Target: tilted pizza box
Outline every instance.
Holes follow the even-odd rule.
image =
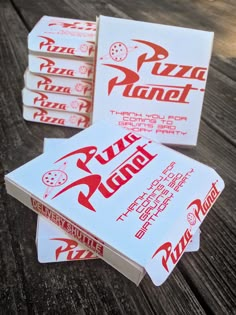
[[[28,36],[28,47],[29,51],[38,54],[43,53],[52,54],[56,54],[65,57],[81,57],[92,58],[94,55],[94,43],[96,35],[96,24],[95,22],[64,18],[47,16],[43,16],[34,27]]]
[[[23,105],[28,106],[42,108],[48,110],[55,110],[69,112],[88,114],[91,114],[92,108],[92,102],[90,98],[83,97],[72,95],[68,95],[56,93],[50,93],[42,91],[35,91],[24,88],[22,91],[22,95]]]
[[[175,145],[192,146],[196,145],[207,77],[213,42],[213,33],[204,31],[116,18],[100,16],[98,20],[98,27],[96,47],[96,60],[94,102],[93,122],[105,119],[148,137],[160,143]]]
[[[82,260],[93,259],[96,257],[92,252],[88,250],[81,244],[70,237],[63,231],[39,214],[37,223],[36,242],[37,248],[38,260],[42,263],[66,261]],[[60,139],[44,138],[44,152],[51,150],[54,150],[55,147],[61,145],[65,139]],[[187,245],[186,252],[196,251],[199,249],[200,239],[200,234],[198,229],[188,246]]]
[[[53,150],[45,153],[5,176],[6,189],[8,193],[39,214],[44,216],[74,238],[84,244],[89,249],[138,285],[146,270],[155,285],[161,285],[168,277],[181,257],[190,241],[223,189],[224,182],[214,170],[207,166],[137,134],[131,133],[123,128],[103,122],[95,124],[69,139]]]
[[[59,57],[41,55],[37,55],[29,54],[28,57],[28,67],[30,72],[37,73],[55,75],[76,78],[92,79],[93,75],[93,65],[92,61],[86,61],[82,59],[78,59],[76,60]]]
[[[26,106],[23,105],[23,118],[28,121],[43,123],[47,124],[63,126],[68,127],[80,128],[82,129],[86,128],[91,124],[91,120],[89,115],[80,114],[76,113],[69,112],[65,112],[54,110],[50,110],[41,108]]]
[[[60,93],[68,95],[76,95],[80,96],[91,97],[93,92],[93,85],[91,80],[76,78],[63,77],[51,75],[40,74],[36,74],[32,73],[27,69],[24,74],[24,80],[26,88],[33,90],[43,91],[55,93]]]

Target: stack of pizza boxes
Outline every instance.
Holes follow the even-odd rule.
[[[20,169],[6,176],[7,191],[30,208],[40,214],[37,227],[36,242],[39,262],[48,262],[102,258],[138,285],[147,270],[155,284],[160,285],[168,276],[183,253],[197,251],[200,245],[200,223],[223,189],[223,181],[212,169],[157,144],[162,143],[172,145],[196,146],[213,38],[212,33],[155,24],[104,17],[99,18],[95,62],[94,55],[97,23],[44,16],[33,29],[28,38],[29,66],[25,73],[25,87],[23,91],[24,116],[27,120],[81,128],[91,127],[70,139],[45,139],[44,146],[45,154],[25,166],[26,173],[36,169],[39,174],[34,176],[35,185],[24,180]],[[78,204],[73,201],[76,193],[68,192],[77,185],[87,185],[89,189],[88,196],[79,189]],[[142,174],[143,170],[153,160],[158,162]],[[105,231],[103,222],[104,218],[112,220]],[[126,240],[123,234],[129,234],[133,227],[136,232],[135,237],[128,235]],[[148,232],[154,240],[143,239]],[[155,191],[155,207],[148,204],[153,201]],[[63,200],[57,203],[57,197],[63,195]],[[92,171],[87,167],[91,160],[96,161],[91,163]],[[77,172],[79,168],[82,173],[80,180]],[[90,197],[97,204],[93,208]],[[144,258],[146,250],[151,252]],[[102,120],[110,121],[107,126]],[[201,183],[203,175],[207,180]],[[63,187],[68,180],[70,185]],[[117,217],[121,210],[126,211]],[[60,163],[57,170],[55,163]],[[121,224],[128,224],[123,229]],[[158,248],[153,254],[154,246]],[[162,203],[158,198],[164,198]],[[108,214],[107,209],[113,209]],[[127,191],[123,186],[127,184]]]
[[[26,120],[50,124],[80,128],[85,128],[90,125],[92,105],[91,99],[93,90],[92,81],[93,76],[94,46],[96,31],[96,23],[92,22],[47,16],[43,16],[30,33],[28,37],[28,47],[29,51],[28,60],[28,68],[25,72],[24,77],[25,86],[22,92],[23,102],[23,115]]]

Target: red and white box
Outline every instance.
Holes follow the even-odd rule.
[[[28,69],[26,69],[24,76],[25,87],[31,90],[36,90],[49,92],[56,93],[60,93],[68,95],[75,95],[87,97],[91,97],[93,90],[93,85],[91,80],[82,79],[57,76],[53,75],[37,74],[30,73]]]
[[[93,122],[106,119],[110,121],[161,143],[176,145],[196,146],[207,77],[213,42],[214,33],[204,31],[123,19],[100,16],[98,22],[98,31],[95,79]]]
[[[38,257],[39,262],[44,263],[65,261],[84,260],[97,258],[92,252],[88,250],[82,245],[77,241],[71,238],[63,231],[43,217],[39,214],[37,224],[36,241]],[[201,231],[197,230],[193,237],[191,241],[186,248],[186,252],[190,252],[197,251],[200,246],[200,232]],[[53,150],[55,146],[60,146],[66,139],[52,139],[44,138],[44,152],[48,151]]]
[[[86,128],[91,124],[91,121],[90,116],[86,115],[68,112],[65,112],[40,108],[32,107],[23,105],[23,118],[28,121],[43,123],[68,127],[81,128],[81,129]]]
[[[90,98],[80,97],[72,95],[67,95],[37,91],[28,90],[26,87],[22,91],[22,96],[23,104],[26,106],[41,108],[48,110],[55,110],[62,111],[79,113],[86,114],[90,114],[92,110],[92,103]]]
[[[93,63],[90,61],[69,59],[51,56],[28,54],[28,67],[30,72],[42,74],[46,74],[70,77],[78,78],[91,79],[93,78]]]
[[[156,285],[161,285],[168,277],[181,257],[190,241],[209,211],[224,188],[224,182],[214,170],[207,166],[146,138],[111,124],[100,122],[88,128],[64,142],[59,146],[41,155],[5,176],[5,180],[7,192],[37,213],[42,215],[62,229],[74,239],[82,243],[89,249],[138,285],[146,271]]]
[[[55,54],[67,57],[82,57],[91,58],[94,56],[96,32],[96,24],[95,22],[64,18],[47,16],[43,16],[28,35],[28,48],[30,52],[38,54],[46,53],[47,54]]]

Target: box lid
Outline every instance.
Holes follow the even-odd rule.
[[[38,216],[37,225],[37,249],[38,259],[41,263],[56,262],[82,260],[94,259],[97,258],[95,254],[90,251],[85,247],[74,240],[70,238],[62,231],[54,225],[49,223],[46,219],[41,216]]]

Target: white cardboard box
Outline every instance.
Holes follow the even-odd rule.
[[[155,285],[161,285],[167,278],[181,257],[190,241],[223,189],[225,183],[213,169],[159,144],[119,127],[102,122],[91,126],[63,143],[60,147],[55,147],[53,151],[45,153],[5,176],[7,192],[36,212],[44,216],[103,259],[138,285],[146,270]]]
[[[70,112],[81,113],[86,114],[90,114],[92,110],[92,104],[91,99],[85,97],[81,97],[73,95],[68,95],[38,91],[35,91],[24,88],[22,91],[22,99],[24,105],[33,107],[42,108],[48,110],[54,110]]]
[[[24,80],[26,88],[32,90],[36,90],[49,92],[56,93],[60,93],[68,95],[75,95],[88,97],[92,96],[93,89],[93,85],[91,80],[82,79],[76,78],[63,77],[52,75],[33,74],[27,69],[24,74]]]
[[[68,237],[66,233],[48,221],[43,216],[39,215],[37,223],[36,242],[37,247],[38,259],[41,263],[55,262],[77,260],[82,260],[93,259],[97,257],[77,241],[73,240],[74,239]],[[54,150],[55,146],[60,146],[66,139],[52,139],[44,138],[44,152],[51,150]],[[197,230],[188,246],[187,245],[186,252],[198,251],[200,244],[200,234],[199,230]]]
[[[66,112],[54,110],[50,110],[46,109],[27,106],[23,106],[23,118],[28,121],[43,123],[47,124],[63,126],[67,127],[82,128],[87,128],[90,124],[90,116],[76,113]]]
[[[79,56],[80,57],[92,58],[94,55],[94,45],[96,33],[96,23],[94,22],[63,18],[47,16],[43,16],[34,27],[28,36],[28,49],[34,53],[38,53],[57,54],[66,57],[66,56],[73,57]]]
[[[82,59],[80,60],[68,59],[59,57],[38,55],[28,54],[28,63],[29,71],[34,73],[38,73],[62,76],[89,79],[93,79],[93,65],[92,61],[86,61]]]
[[[213,33],[209,32],[171,26],[100,16],[98,21],[97,50],[95,80],[93,122],[106,119],[122,126],[132,131],[137,132],[160,143],[179,145],[196,145],[207,77],[213,42]]]

